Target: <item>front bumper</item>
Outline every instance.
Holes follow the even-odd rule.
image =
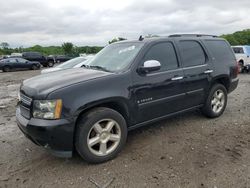
[[[65,119],[53,120],[47,120],[32,118],[29,120],[24,117],[21,115],[19,105],[16,110],[16,116],[17,124],[20,129],[24,134],[24,135],[36,144],[45,148],[50,151],[53,155],[60,157],[71,157],[72,155],[73,147],[73,143],[74,123],[70,122],[70,121]]]

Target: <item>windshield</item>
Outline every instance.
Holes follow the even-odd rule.
[[[100,68],[100,69],[112,72],[118,72],[124,69],[129,66],[131,62],[135,57],[136,56],[143,45],[143,43],[135,43],[126,42],[124,43],[120,43],[109,45],[102,50],[90,60],[89,60],[87,64],[91,69],[91,67],[96,68]]]
[[[72,59],[65,62],[57,66],[57,68],[67,69],[68,68],[72,68],[76,65],[80,63],[81,63],[86,60],[86,59],[82,57],[79,57]]]

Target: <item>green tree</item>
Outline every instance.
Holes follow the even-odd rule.
[[[74,45],[70,42],[66,42],[62,44],[62,48],[65,54],[68,55],[72,55],[73,53],[73,49]]]
[[[247,30],[238,31],[234,33],[230,34],[221,35],[220,37],[222,37],[226,39],[231,45],[250,45],[250,29],[245,29]]]
[[[6,42],[2,42],[0,45],[2,49],[8,49],[9,48],[9,44]]]

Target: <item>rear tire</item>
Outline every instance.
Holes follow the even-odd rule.
[[[216,84],[212,86],[210,90],[204,106],[203,105],[202,111],[204,115],[210,118],[214,118],[218,117],[222,115],[226,107],[227,103],[227,91],[224,85],[220,84]]]
[[[8,66],[4,66],[2,70],[4,71],[2,72],[10,72],[11,70],[12,69]]]
[[[76,149],[81,157],[90,163],[101,163],[115,158],[125,145],[127,137],[127,127],[126,122],[122,115],[116,111],[109,108],[99,107],[90,111],[82,116],[79,120],[77,124],[77,128],[75,136],[75,143]]]

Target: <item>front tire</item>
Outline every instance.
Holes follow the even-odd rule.
[[[227,91],[224,85],[220,84],[216,84],[211,87],[209,94],[207,98],[204,106],[202,109],[203,114],[210,118],[214,118],[218,117],[222,115],[226,107],[227,103]]]
[[[109,108],[99,107],[90,111],[81,117],[80,118],[77,124],[77,129],[76,133],[75,142],[76,149],[80,155],[85,160],[90,163],[101,163],[115,158],[125,145],[127,137],[127,127],[126,122],[122,115],[116,111]]]

